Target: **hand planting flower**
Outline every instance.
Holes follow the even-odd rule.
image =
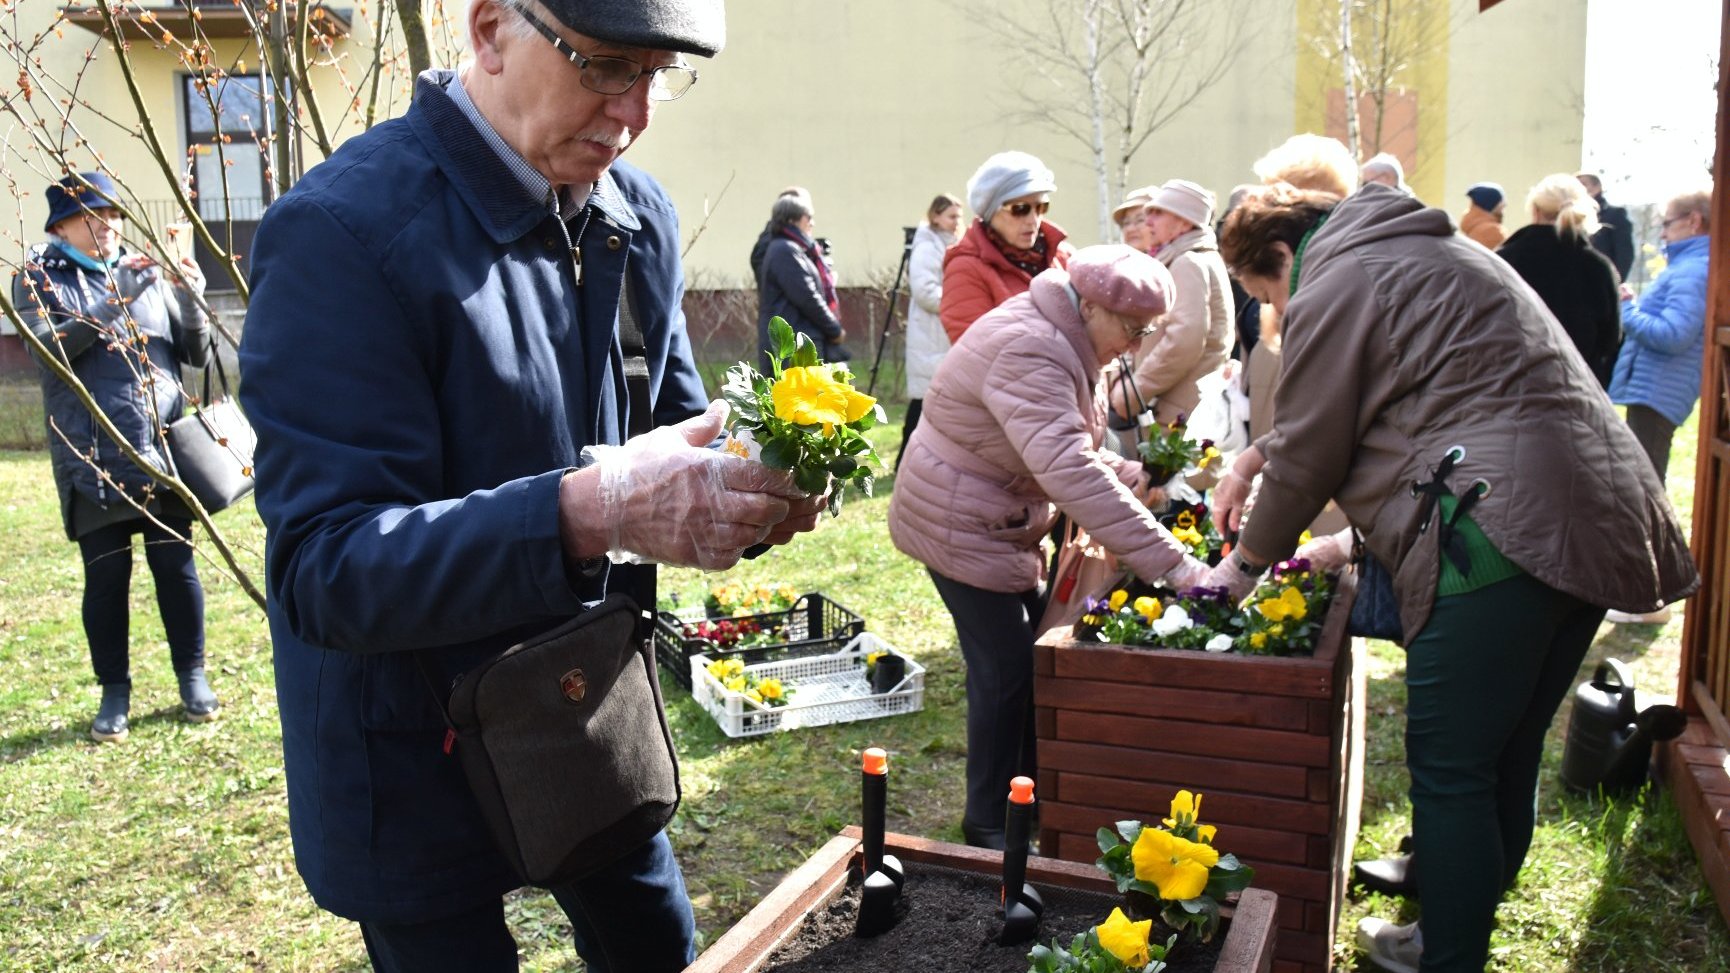
[[[1119,909],[1114,909],[1106,922],[1074,937],[1067,950],[1054,940],[1050,946],[1036,945],[1029,954],[1029,973],[1161,973],[1166,967],[1164,960],[1175,941],[1175,936],[1162,945],[1150,942],[1152,920],[1133,921]]]
[[[850,371],[842,363],[822,364],[815,346],[805,334],[795,334],[786,321],[776,316],[770,320],[771,374],[767,378],[744,361],[729,368],[721,394],[732,408],[727,427],[736,441],[748,438],[759,448],[758,459],[772,468],[792,471],[796,485],[811,493],[826,493],[831,514],[839,513],[845,486],[851,482],[869,497],[874,480],[870,464],[881,462],[863,433],[885,419],[877,400],[852,388]]]
[[[1147,439],[1138,444],[1139,456],[1154,485],[1163,485],[1174,477],[1187,471],[1203,469],[1219,460],[1221,454],[1210,440],[1194,441],[1187,438],[1184,417],[1180,416],[1177,420],[1151,431]]]
[[[1172,799],[1171,816],[1162,822],[1163,827],[1145,826],[1139,821],[1120,821],[1114,828],[1100,828],[1097,839],[1102,853],[1097,865],[1112,876],[1132,907],[1149,917],[1155,914],[1187,938],[1211,939],[1219,922],[1219,900],[1248,886],[1254,872],[1231,855],[1221,853],[1212,845],[1218,829],[1198,822],[1202,796],[1183,789]]]

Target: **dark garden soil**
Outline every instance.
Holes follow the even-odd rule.
[[[1116,895],[1041,887],[1045,908],[1037,939],[1011,947],[996,944],[1002,921],[997,914],[998,879],[911,861],[900,904],[901,919],[893,929],[879,936],[863,940],[853,935],[859,895],[858,882],[852,882],[831,904],[814,910],[799,931],[772,953],[762,973],[918,971],[922,973],[1027,973],[1027,954],[1036,941],[1049,944],[1054,938],[1067,948],[1073,936],[1104,921],[1121,901]],[[1225,935],[1223,929],[1211,944],[1180,944],[1168,960],[1168,973],[1206,973],[1213,970]]]

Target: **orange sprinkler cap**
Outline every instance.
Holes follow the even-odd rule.
[[[1012,779],[1009,796],[1009,800],[1013,803],[1025,805],[1034,803],[1034,780],[1025,776],[1018,776]]]
[[[881,748],[874,747],[866,749],[863,753],[863,772],[870,775],[883,776],[887,774],[887,753]]]

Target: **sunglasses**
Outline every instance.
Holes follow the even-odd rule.
[[[1005,208],[1013,218],[1023,218],[1033,213],[1043,216],[1049,211],[1050,205],[1049,200],[1036,203],[1024,202],[1009,203]]]
[[[676,100],[688,92],[698,79],[698,72],[689,66],[678,64],[649,68],[634,60],[611,56],[585,56],[578,52],[526,8],[512,3],[513,9],[550,42],[559,53],[578,66],[580,83],[589,90],[606,95],[624,94],[646,73],[649,77],[648,95],[651,100],[661,102]]]

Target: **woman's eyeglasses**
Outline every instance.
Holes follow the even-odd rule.
[[[1005,208],[1013,218],[1024,218],[1033,212],[1043,217],[1049,210],[1050,204],[1047,200],[1038,203],[1022,202],[1010,203]]]
[[[698,79],[698,73],[695,69],[679,64],[648,68],[636,61],[624,57],[582,55],[525,8],[512,4],[513,8],[571,62],[578,66],[580,83],[589,90],[606,95],[627,93],[642,75],[649,74],[648,96],[651,100],[661,102],[676,100],[688,92]]]

